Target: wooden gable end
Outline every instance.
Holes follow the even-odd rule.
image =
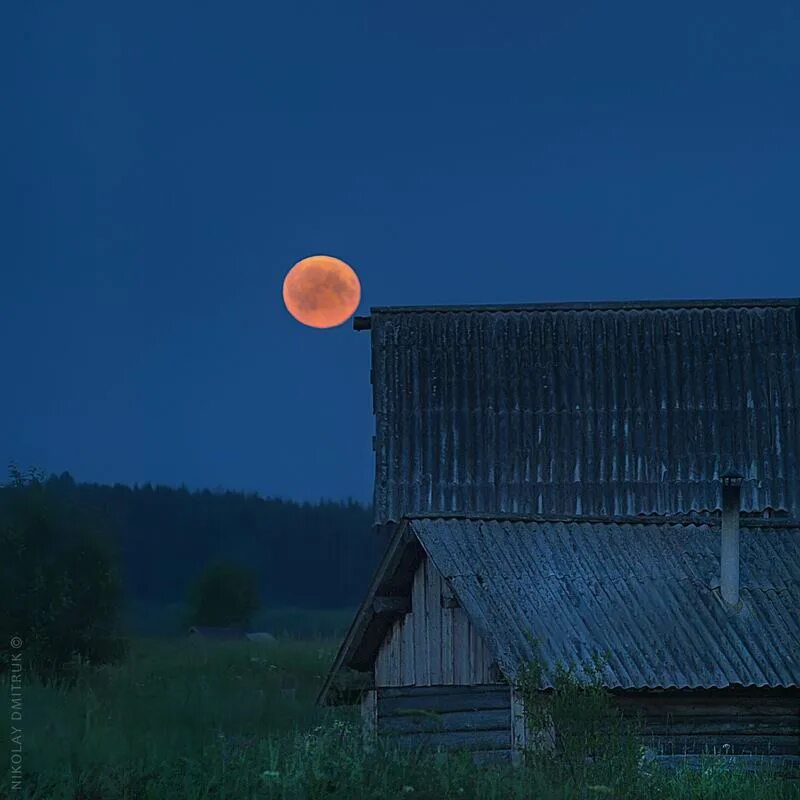
[[[411,611],[393,622],[386,634],[375,659],[374,675],[376,687],[455,685],[470,685],[502,682],[486,643],[456,601],[447,583],[430,560],[423,557],[414,574],[411,596]]]

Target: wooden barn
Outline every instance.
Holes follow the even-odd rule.
[[[544,667],[541,690],[550,688],[556,662],[582,662],[596,650],[608,654],[603,681],[619,705],[643,716],[645,745],[661,757],[682,757],[721,747],[741,756],[800,758],[800,352],[800,300],[762,300],[501,307],[376,308],[355,327],[371,330],[376,462],[375,523],[387,540],[387,551],[323,686],[320,702],[352,701],[341,680],[348,669],[364,672],[369,686],[359,697],[367,726],[402,743],[472,749],[476,760],[512,760],[527,740],[520,702],[512,687],[536,640]]]

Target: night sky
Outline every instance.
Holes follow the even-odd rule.
[[[0,160],[3,212],[0,260],[0,332],[3,349],[0,394],[0,457],[50,472],[70,471],[78,480],[239,489],[301,500],[371,496],[373,466],[369,336],[346,325],[326,332],[302,327],[287,314],[280,295],[284,275],[297,260],[319,252],[342,258],[356,268],[362,283],[362,315],[373,305],[520,303],[579,300],[799,296],[800,288],[800,13],[797,3],[297,2],[26,2],[7,10],[0,41],[0,88],[6,98]]]

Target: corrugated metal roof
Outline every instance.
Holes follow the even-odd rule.
[[[422,518],[408,523],[434,564],[450,582],[461,603],[508,677],[515,678],[522,662],[534,654],[528,635],[537,639],[545,665],[544,686],[552,686],[552,667],[557,661],[581,663],[594,651],[610,651],[605,677],[608,688],[723,688],[732,685],[786,687],[800,685],[800,527],[749,524],[741,529],[741,611],[729,613],[712,587],[718,585],[720,538],[718,525],[645,520],[606,523],[577,521],[563,522]]]
[[[747,476],[741,491],[744,511],[774,508],[800,514],[800,302],[760,300],[462,308],[373,308],[371,317],[376,448],[375,511],[378,525],[420,512],[629,515],[718,509],[720,493],[719,474],[732,467]]]

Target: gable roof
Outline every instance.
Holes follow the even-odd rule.
[[[372,378],[376,424],[375,523],[380,525],[418,513],[557,514],[633,515],[717,510],[720,493],[719,475],[730,467],[745,475],[741,498],[744,511],[772,508],[800,514],[800,300],[733,300],[685,302],[565,304],[520,306],[371,308]]]
[[[389,586],[394,592],[407,577],[408,563],[401,578],[396,567],[409,553],[426,554],[449,584],[505,675],[513,680],[524,662],[535,655],[529,636],[537,640],[544,667],[542,688],[552,686],[555,663],[583,663],[595,651],[609,653],[603,680],[608,688],[724,688],[731,685],[782,687],[800,686],[800,522],[742,519],[740,549],[741,610],[730,614],[718,597],[720,532],[718,516],[676,518],[582,519],[438,517],[410,518],[399,527],[385,560],[347,636],[323,690],[323,698],[341,666],[368,668],[381,643],[381,621],[372,611],[373,596]]]

